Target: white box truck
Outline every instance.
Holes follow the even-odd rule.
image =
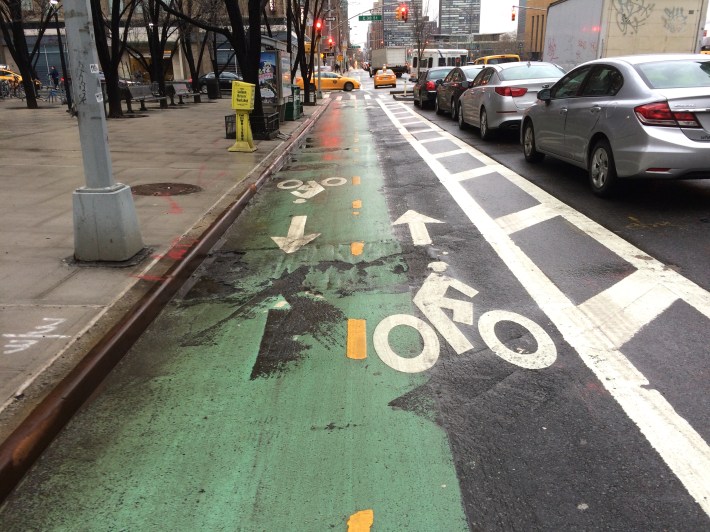
[[[709,0],[559,0],[548,7],[545,33],[544,60],[561,65],[566,71],[585,61],[599,58],[634,54],[671,52],[696,53],[700,51]]]
[[[391,46],[383,48],[371,50],[370,72],[370,77],[374,76],[378,69],[382,69],[384,65],[395,73],[397,77],[401,77],[402,74],[409,71],[407,56],[407,47],[401,46]]]

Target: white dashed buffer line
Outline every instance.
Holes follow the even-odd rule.
[[[493,219],[465,188],[461,174],[468,174],[465,179],[486,179],[487,173],[471,174],[474,170],[453,174],[394,117],[390,109],[378,102],[394,124],[431,169],[453,198],[537,304],[541,308],[642,433],[706,513],[710,516],[710,448],[697,432],[657,390],[649,388],[649,382],[620,350],[621,346],[676,301],[682,300],[710,320],[710,293],[531,183],[514,172],[500,165],[471,146],[433,125],[440,133],[440,139],[449,141],[465,151],[479,163],[495,167],[495,180],[501,176],[536,200],[539,206]],[[562,218],[635,268],[636,272],[579,305],[574,303],[511,238],[513,233],[553,218]]]

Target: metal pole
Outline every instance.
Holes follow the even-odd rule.
[[[60,29],[57,15],[59,7],[55,4],[54,9],[54,17],[57,35],[60,56],[60,60],[62,71],[64,89],[67,106],[67,112],[71,113],[72,107],[72,102],[69,84],[67,77],[67,69]]]
[[[108,144],[108,135],[103,104],[103,94],[99,78],[99,64],[95,47],[93,26],[91,21],[89,0],[65,0],[64,9],[72,83],[70,88],[76,92],[73,96],[77,114],[86,186],[76,189],[73,194],[75,258],[80,261],[97,261],[120,262],[130,259],[144,249],[130,187],[114,181]]]
[[[323,98],[321,87],[321,43],[322,39],[317,39],[317,43],[318,65],[318,78],[317,76],[318,82],[317,93],[317,98]]]

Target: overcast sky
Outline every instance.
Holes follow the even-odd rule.
[[[482,0],[481,33],[490,33],[512,31],[516,30],[517,24],[511,21],[511,3],[494,0]],[[367,32],[369,22],[361,22],[356,18],[349,22],[351,28],[350,37],[353,44],[365,45]],[[348,0],[349,18],[372,8],[373,0]],[[438,20],[438,0],[423,0],[424,6],[429,8],[428,13],[431,20]]]
[[[511,22],[511,5],[517,5],[517,1],[503,2],[499,0],[481,0],[481,33],[493,33],[515,31],[517,27],[517,22]],[[365,45],[368,26],[369,22],[360,22],[355,18],[349,22],[351,29],[350,37],[353,44]],[[350,0],[348,6],[350,18],[366,10],[371,9],[373,4],[372,0]],[[430,20],[438,20],[438,0],[423,0],[424,6],[428,5]],[[707,17],[706,28],[710,29],[710,10]]]

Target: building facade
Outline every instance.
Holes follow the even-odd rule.
[[[547,7],[556,0],[526,0],[521,6],[519,10],[518,38],[522,43],[521,59],[538,60],[542,59],[545,40],[545,29],[547,18]]]
[[[421,18],[423,0],[410,0],[406,1],[396,0],[378,0],[373,4],[372,15],[382,15],[382,21],[372,21],[368,33],[368,48],[373,49],[391,46],[406,46],[411,47],[415,41],[414,36],[417,12]],[[409,12],[407,22],[396,19],[396,11],[402,5],[407,5]]]
[[[468,35],[480,33],[481,0],[439,0],[439,21],[440,33],[446,35]]]

